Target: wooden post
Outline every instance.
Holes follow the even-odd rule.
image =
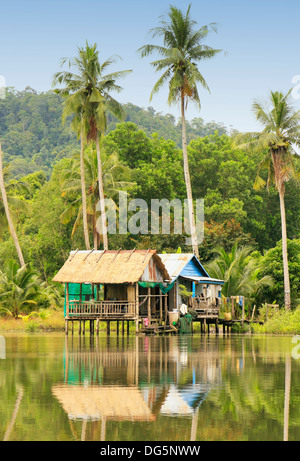
[[[79,320],[79,335],[81,335],[81,320]]]
[[[99,334],[99,319],[97,319],[96,322],[96,333],[98,337]]]
[[[244,321],[245,309],[245,298],[243,295],[242,300],[242,326],[244,325]]]
[[[74,320],[72,320],[71,324],[72,326],[72,330],[71,328],[72,334],[73,336],[74,334]]]
[[[127,336],[129,336],[130,332],[130,325],[128,320],[127,322]]]
[[[136,307],[135,314],[136,318],[135,323],[135,329],[137,334],[139,330],[139,286],[137,282],[135,285],[136,286],[135,291],[135,301]],[[129,322],[128,324],[128,336],[129,334]]]
[[[66,286],[66,318],[70,317],[69,316],[69,283],[67,283]]]
[[[167,299],[168,295],[166,294],[165,294],[164,299],[165,315],[165,325],[167,324],[168,308],[167,303]]]
[[[204,318],[203,323],[204,334],[205,332],[206,334],[206,318]]]
[[[119,336],[119,322],[117,319],[117,326],[116,324],[117,330],[117,336]]]
[[[160,294],[160,299],[159,297],[160,303],[160,325],[162,325],[163,317],[163,308],[162,295],[162,291]]]
[[[110,320],[107,320],[107,336],[111,335],[110,334]]]
[[[232,319],[234,318],[235,314],[234,301],[234,297],[231,297],[231,307]]]
[[[125,330],[125,322],[123,319],[122,324],[122,335],[124,338]]]
[[[83,320],[82,323],[82,334],[85,335],[85,320]]]
[[[252,313],[251,321],[253,322],[254,318],[255,311],[256,307],[256,305],[254,305]]]
[[[211,323],[207,322],[207,332],[209,335],[210,331],[210,324]]]
[[[151,289],[152,288],[148,287],[148,297],[147,304],[148,314],[149,324],[151,324]]]
[[[68,320],[66,317],[65,322],[65,333],[67,336],[68,332]]]
[[[219,334],[219,329],[218,320],[216,317],[215,326],[216,330],[216,334]]]

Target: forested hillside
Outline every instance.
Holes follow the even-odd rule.
[[[70,120],[62,124],[63,99],[53,92],[38,93],[28,86],[24,91],[19,92],[11,88],[7,90],[5,99],[0,99],[0,136],[5,154],[5,161],[9,162],[12,176],[18,178],[39,170],[45,171],[48,178],[51,172],[53,164],[62,157],[69,156],[75,146],[80,145],[70,127]],[[181,124],[171,115],[165,115],[158,113],[151,107],[144,109],[129,103],[123,106],[125,115],[124,120],[133,122],[149,136],[154,132],[165,138],[175,141],[177,146],[181,146]],[[188,137],[190,141],[198,136],[204,136],[214,133],[217,129],[220,135],[226,133],[226,129],[221,123],[211,122],[206,124],[200,117],[187,124]],[[116,128],[118,121],[113,116],[109,116],[108,125],[108,132]]]

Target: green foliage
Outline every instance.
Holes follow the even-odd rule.
[[[270,315],[268,315],[268,319],[263,325],[257,324],[252,324],[252,329],[254,333],[262,334],[288,334],[295,335],[300,333],[300,306],[294,310],[289,311],[283,310],[272,310]]]
[[[34,308],[47,302],[47,298],[43,290],[44,286],[38,278],[35,272],[31,269],[24,266],[20,269],[17,263],[12,260],[9,260],[0,274],[0,300],[1,306],[9,310],[16,319],[19,316],[20,312],[29,312]]]
[[[251,247],[242,247],[238,248],[237,244],[235,243],[231,251],[227,252],[222,248],[216,251],[217,256],[213,261],[206,265],[206,269],[211,277],[226,281],[222,287],[222,294],[225,298],[238,295],[245,296],[248,298],[252,298],[258,294],[265,286],[271,287],[273,282],[271,275],[260,276],[259,267],[256,260],[249,257],[252,250]]]
[[[276,302],[281,305],[284,303],[283,277],[282,254],[282,245],[280,240],[275,247],[265,252],[264,256],[260,260],[260,274],[262,277],[272,275],[274,282],[273,288],[264,288],[261,293],[260,300],[261,302],[266,301],[270,303]],[[296,239],[292,240],[288,240],[288,247],[289,269],[290,276],[291,296],[292,306],[299,304],[300,296],[300,239]]]

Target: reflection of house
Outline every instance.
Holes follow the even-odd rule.
[[[171,416],[189,416],[193,415],[195,411],[201,404],[205,399],[209,388],[203,384],[197,384],[199,385],[188,386],[181,388],[172,384],[169,389],[166,397],[161,407],[160,412],[161,414]]]
[[[111,420],[120,421],[124,420],[135,421],[153,421],[155,418],[144,400],[140,390],[136,387],[101,386],[57,385],[52,387],[52,393],[59,401],[70,419],[89,420]]]
[[[172,288],[169,293],[169,310],[178,309],[183,301],[181,294],[181,286],[184,286],[187,292],[193,293],[193,297],[190,298],[190,306],[197,310],[199,316],[207,315],[210,317],[215,317],[219,315],[219,305],[221,286],[225,281],[211,278],[194,254],[189,254],[173,253],[171,254],[161,254],[159,255],[171,279]]]

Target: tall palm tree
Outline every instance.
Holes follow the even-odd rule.
[[[81,178],[81,193],[83,221],[83,225],[85,244],[87,250],[90,250],[90,245],[88,227],[86,197],[86,192],[84,172],[84,147],[86,139],[85,137],[84,110],[84,106],[86,103],[82,86],[82,80],[79,71],[79,75],[77,75],[69,71],[70,72],[59,72],[54,75],[53,85],[65,83],[65,88],[56,88],[54,91],[58,94],[62,95],[66,99],[64,103],[64,108],[62,117],[63,123],[69,116],[73,116],[71,124],[74,131],[80,139],[80,156]],[[62,59],[61,65],[64,65],[67,59]],[[71,61],[69,61],[69,67],[73,66],[72,65]]]
[[[101,64],[99,60],[99,55],[96,44],[92,45],[86,43],[85,48],[78,48],[78,56],[73,61],[69,61],[69,67],[73,67],[77,70],[77,74],[69,72],[60,72],[55,75],[54,82],[66,83],[66,89],[60,90],[63,95],[66,90],[69,95],[71,90],[71,97],[67,100],[66,109],[68,115],[70,112],[81,113],[82,125],[81,123],[82,132],[81,139],[85,138],[89,142],[96,142],[98,170],[98,185],[102,225],[103,241],[104,250],[108,248],[108,244],[105,213],[100,144],[101,135],[106,131],[107,113],[111,113],[120,119],[123,115],[122,106],[109,94],[113,91],[120,92],[122,88],[116,84],[116,80],[127,75],[131,71],[127,70],[105,74],[107,68],[116,61],[116,57],[110,57]],[[85,207],[83,214],[85,225],[87,228],[87,216]],[[81,171],[84,177],[84,161],[82,154]],[[84,184],[82,184],[82,191],[83,193]]]
[[[265,156],[259,165],[258,172],[255,182],[254,187],[257,190],[266,185],[274,184],[279,194],[281,221],[284,282],[285,308],[290,310],[291,306],[290,286],[287,245],[287,235],[285,205],[284,197],[286,183],[292,179],[299,179],[299,174],[295,163],[297,156],[293,150],[293,146],[300,146],[300,110],[296,111],[290,102],[291,90],[284,94],[278,91],[270,93],[269,105],[266,107],[255,100],[253,104],[253,110],[257,119],[264,127],[263,131],[258,133],[250,133],[243,135],[238,135],[235,143],[246,149],[259,149],[266,152]],[[260,171],[263,169],[267,169],[268,173],[267,181],[260,177]],[[242,144],[239,143],[243,140]]]
[[[19,242],[17,234],[14,226],[9,207],[8,202],[6,191],[4,183],[3,169],[2,160],[2,153],[1,142],[0,145],[0,189],[2,197],[3,205],[5,212],[5,213],[9,227],[10,233],[12,237],[18,256],[21,266],[25,266],[25,263],[22,251]]]
[[[185,111],[189,100],[195,102],[200,109],[200,100],[197,85],[199,84],[209,91],[208,85],[199,70],[196,63],[213,57],[222,50],[214,49],[202,43],[211,29],[215,30],[215,25],[211,24],[195,29],[196,21],[192,20],[190,13],[190,4],[185,15],[181,10],[171,5],[168,17],[168,21],[162,19],[159,26],[152,29],[153,37],[162,37],[164,46],[153,45],[149,44],[143,46],[138,50],[143,58],[153,53],[157,53],[163,58],[150,63],[158,71],[164,70],[163,74],[155,84],[151,93],[150,100],[160,89],[167,81],[169,85],[168,104],[180,103],[181,108],[182,130],[182,144],[183,154],[184,174],[187,192],[189,216],[193,251],[197,257],[199,256],[194,211],[192,197],[191,181],[189,171],[187,150],[186,127]]]

